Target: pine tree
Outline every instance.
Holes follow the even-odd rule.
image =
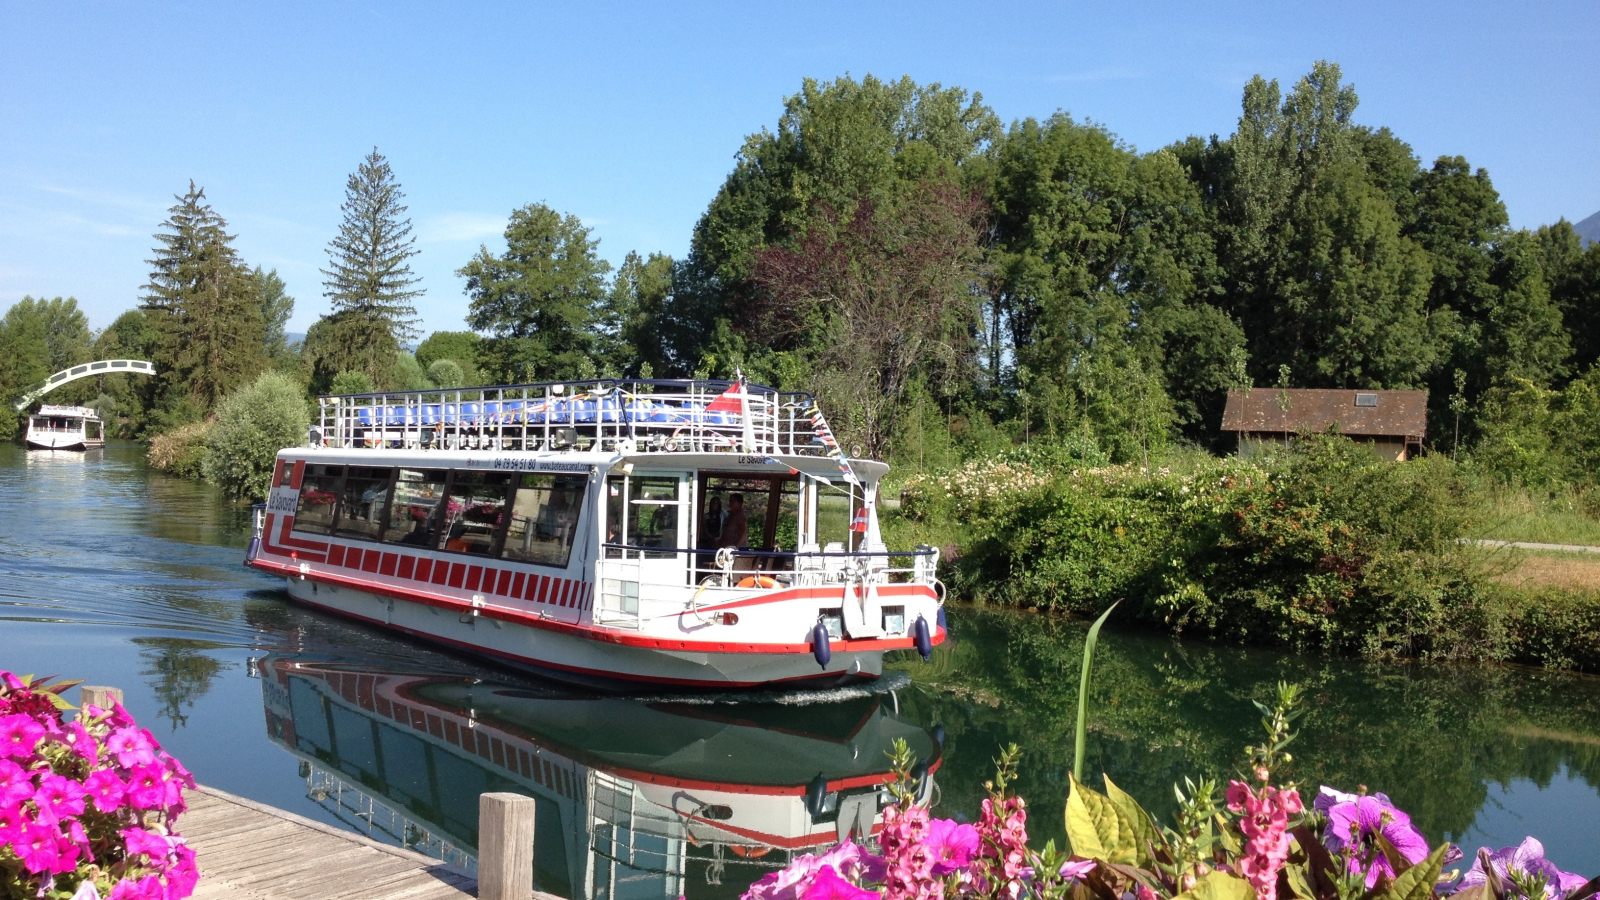
[[[413,276],[407,260],[418,253],[409,218],[405,218],[404,196],[387,161],[375,148],[347,181],[342,227],[327,249],[331,267],[322,271],[326,278],[324,295],[330,299],[339,333],[347,338],[338,342],[339,352],[348,358],[326,361],[334,371],[353,370],[365,372],[377,384],[387,383],[397,350],[417,335],[415,309],[410,302],[424,292],[412,289],[421,280]]]
[[[239,259],[224,221],[206,202],[204,191],[191,181],[188,193],[179,196],[156,238],[155,258],[147,261],[153,267],[142,305],[160,336],[155,360],[169,392],[186,393],[207,410],[231,389],[251,380],[263,366],[264,326],[250,275]]]

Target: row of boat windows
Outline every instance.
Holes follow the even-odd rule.
[[[303,475],[293,531],[414,546],[566,568],[577,531],[587,480],[585,475],[495,472],[308,464]]]

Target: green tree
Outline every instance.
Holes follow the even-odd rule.
[[[155,354],[161,337],[143,311],[136,308],[124,312],[96,337],[93,355],[96,359],[128,358],[150,360]],[[117,417],[114,434],[125,437],[134,436],[143,426],[146,413],[154,399],[157,383],[151,377],[122,374],[101,375],[99,389],[114,402]]]
[[[264,327],[263,349],[267,360],[275,362],[285,358],[290,352],[286,334],[286,326],[293,313],[295,299],[287,294],[286,286],[275,269],[268,271],[257,265],[250,276]]]
[[[646,259],[630,251],[616,273],[599,314],[597,356],[603,369],[617,375],[637,376],[646,365],[653,372],[667,370],[670,366],[668,349],[662,346],[660,328],[664,311],[672,296],[673,260],[665,254],[653,253]]]
[[[452,359],[443,358],[435,360],[426,370],[428,379],[438,388],[444,389],[464,387],[468,384],[461,365]]]
[[[484,247],[456,273],[467,280],[465,291],[471,299],[467,322],[473,329],[490,334],[480,347],[480,363],[490,379],[506,383],[570,378],[595,349],[595,330],[606,298],[605,277],[611,266],[597,255],[597,243],[575,215],[564,216],[542,204],[530,204],[514,211],[504,232],[506,251],[498,256]]]
[[[470,331],[435,331],[420,343],[415,353],[418,363],[429,370],[438,360],[453,360],[460,367],[462,380],[457,386],[482,384],[477,375],[479,349],[482,339],[478,334]]]
[[[1283,97],[1276,82],[1255,77],[1246,85],[1238,129],[1226,142],[1214,141],[1191,167],[1217,214],[1218,258],[1223,271],[1221,306],[1233,315],[1248,336],[1253,377],[1268,380],[1280,365],[1290,365],[1296,384],[1326,387],[1415,387],[1442,359],[1442,342],[1427,307],[1432,275],[1428,255],[1401,232],[1402,222],[1393,198],[1409,152],[1386,135],[1361,129],[1351,122],[1358,99],[1335,63],[1320,62]]]
[[[154,361],[172,400],[186,396],[207,410],[233,388],[250,380],[264,366],[264,325],[250,275],[239,260],[224,220],[205,201],[205,192],[191,181],[188,192],[178,196],[157,239],[150,278],[141,306],[160,336]]]
[[[56,298],[49,300],[26,296],[9,308],[0,322],[0,401],[8,404],[0,416],[0,438],[9,438],[16,433],[18,418],[9,408],[10,403],[57,371],[92,359],[91,338],[86,317],[78,310],[75,298]],[[82,393],[93,388],[74,386],[67,388]],[[52,396],[51,402],[66,400]]]
[[[751,277],[757,254],[771,245],[794,239],[820,202],[846,215],[857,200],[884,202],[902,188],[929,178],[942,178],[980,159],[1002,130],[999,119],[978,94],[937,84],[919,85],[908,77],[886,82],[869,75],[858,81],[847,76],[827,83],[806,78],[799,92],[787,98],[776,128],[748,136],[737,157],[736,164],[694,230],[689,254],[677,272],[658,327],[668,356],[662,368],[684,374],[700,369],[729,376],[740,363],[766,377],[777,376],[781,361],[767,368],[759,358],[767,348],[746,346],[746,336],[732,326],[756,290]]]
[[[1570,223],[1563,219],[1554,225],[1540,227],[1535,236],[1540,261],[1552,300],[1559,309],[1572,342],[1571,370],[1587,372],[1600,361],[1600,242],[1591,243],[1585,248]]]
[[[231,393],[220,407],[216,422],[206,439],[207,451],[202,464],[204,476],[231,495],[263,500],[269,490],[276,454],[285,447],[299,446],[306,438],[310,419],[302,388],[296,381],[281,373],[269,371],[262,374],[252,383]]]
[[[339,319],[338,333],[349,336],[324,348],[339,355],[328,363],[336,370],[355,368],[366,372],[379,385],[391,380],[395,352],[416,336],[414,299],[424,293],[414,287],[420,281],[411,272],[409,259],[418,253],[402,192],[386,159],[375,148],[348,178],[341,227],[327,249],[329,268],[323,270],[326,297],[332,302],[332,318]]]
[[[400,349],[396,354],[393,383],[395,388],[401,390],[425,390],[435,387],[427,373],[412,353]]]

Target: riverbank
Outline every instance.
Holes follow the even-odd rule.
[[[1027,452],[1012,452],[945,474],[908,477],[901,488],[902,506],[882,514],[891,545],[933,544],[945,550],[941,573],[958,599],[978,605],[1052,609],[1089,619],[1119,600],[1118,620],[1185,636],[1377,657],[1509,661],[1600,672],[1600,593],[1583,580],[1542,578],[1534,566],[1511,578],[1520,561],[1469,544],[1504,516],[1505,492],[1489,492],[1469,468],[1437,455],[1401,464],[1378,461],[1368,450],[1343,439],[1317,437],[1293,451],[1257,461],[1194,455],[1176,458],[1172,467],[1099,466]]]

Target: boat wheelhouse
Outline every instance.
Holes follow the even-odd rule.
[[[602,380],[589,382],[323,397],[308,447],[280,451],[268,503],[261,507],[247,564],[286,578],[291,597],[310,605],[564,679],[610,687],[622,683],[710,688],[822,684],[876,678],[888,650],[917,649],[926,657],[944,638],[935,548],[891,551],[881,542],[875,499],[887,465],[845,457],[811,396],[735,382]]]
[[[104,425],[94,409],[78,406],[60,406],[46,404],[36,413],[30,416],[25,438],[26,445],[33,449],[70,450],[85,450],[105,446]]]

